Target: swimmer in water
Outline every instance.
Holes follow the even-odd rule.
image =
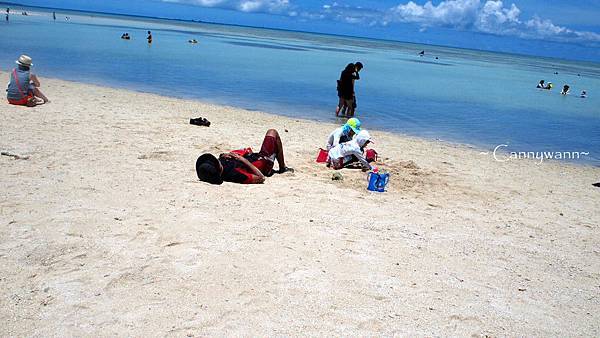
[[[540,80],[540,81],[537,86],[537,88],[544,89],[545,89],[545,80]]]

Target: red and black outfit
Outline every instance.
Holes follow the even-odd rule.
[[[257,153],[252,152],[250,148],[246,148],[245,150],[238,150],[233,152],[240,154],[259,170],[264,176],[270,176],[272,173],[277,151],[276,137],[267,134],[264,139],[260,151]],[[222,177],[224,181],[246,184],[252,183],[253,173],[247,168],[245,164],[235,159],[221,157],[219,159],[223,167]]]

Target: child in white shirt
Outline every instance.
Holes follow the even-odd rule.
[[[361,130],[353,139],[347,142],[339,144],[329,150],[329,165],[336,169],[340,169],[352,159],[352,156],[355,156],[361,164],[363,171],[367,171],[372,169],[372,167],[365,158],[364,153],[365,148],[371,140],[369,133],[365,130]]]

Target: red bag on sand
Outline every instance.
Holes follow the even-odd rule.
[[[328,159],[328,152],[324,149],[320,148],[319,151],[316,161],[318,163],[326,163]]]
[[[236,150],[231,151],[231,153],[235,153],[239,155],[244,156],[253,153],[252,149],[249,147],[247,148]]]
[[[369,163],[377,161],[378,157],[378,153],[373,149],[367,149],[366,151],[365,158]]]

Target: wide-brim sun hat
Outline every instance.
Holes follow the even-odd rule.
[[[210,183],[219,185],[223,183],[220,170],[220,163],[218,159],[212,154],[207,153],[202,155],[197,159],[196,164],[196,171],[198,178],[202,181]]]
[[[345,123],[357,134],[360,132],[361,128],[361,123],[359,119],[355,118],[351,118]]]
[[[29,67],[33,66],[32,59],[28,55],[24,55],[24,54],[20,56],[16,62],[19,65]]]
[[[372,140],[370,135],[368,131],[364,129],[357,134],[355,138],[359,145],[359,146],[363,147],[366,142],[368,141],[372,143],[374,143]]]

